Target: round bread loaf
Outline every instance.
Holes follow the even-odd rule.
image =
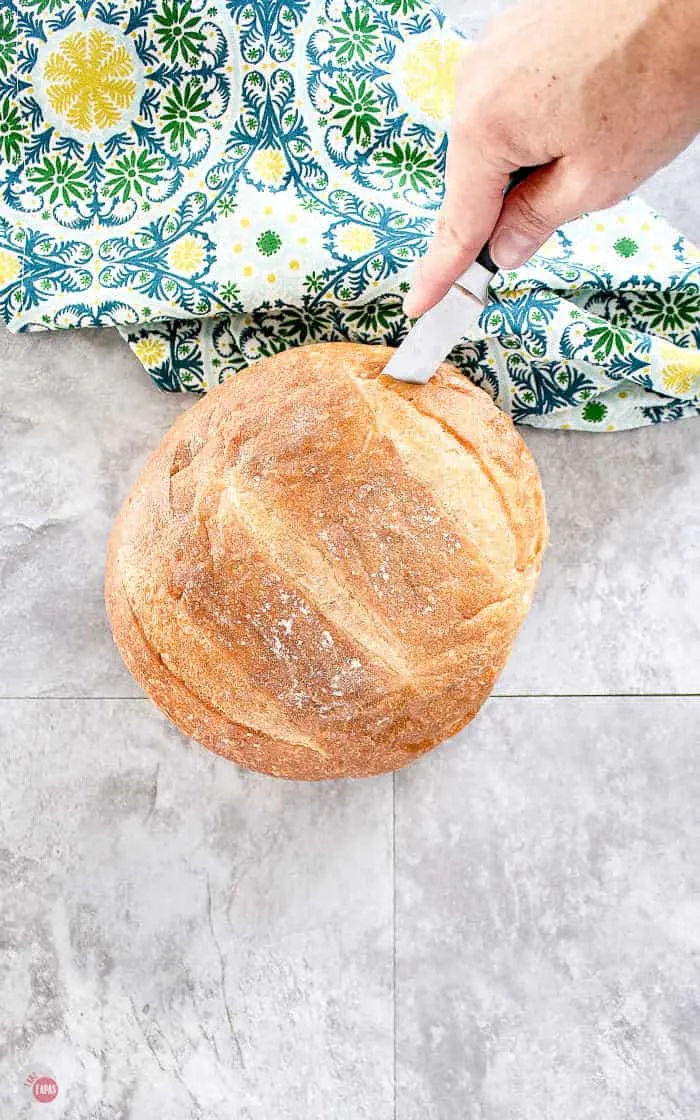
[[[212,750],[248,768],[299,780],[370,775],[399,768],[459,730],[476,714],[494,684],[531,602],[547,534],[543,498],[536,464],[512,423],[484,393],[446,363],[426,386],[400,384],[381,374],[392,351],[375,346],[324,344],[293,350],[263,360],[214,390],[179,418],[148,462],[119,515],[110,539],[105,592],[114,638],[132,675],[179,728]]]

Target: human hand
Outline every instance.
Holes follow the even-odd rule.
[[[448,150],[445,197],[434,238],[419,268],[404,307],[410,316],[418,316],[435,304],[490,240],[491,257],[499,267],[514,268],[527,261],[557,227],[584,212],[616,204],[690,142],[700,126],[700,0],[531,0],[522,0],[494,22],[483,39],[467,52],[462,64]],[[503,193],[510,173],[521,166],[542,166],[503,200]]]

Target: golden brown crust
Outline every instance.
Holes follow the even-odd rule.
[[[133,676],[178,726],[208,747],[248,768],[303,779],[374,774],[398,768],[454,733],[477,713],[501,669],[532,597],[546,537],[543,497],[536,465],[512,424],[483,392],[446,364],[427,386],[406,385],[382,376],[390,349],[346,344],[319,344],[265,359],[218,388],[180,417],[148,462],[114,524],[107,563],[106,600],[114,637]]]

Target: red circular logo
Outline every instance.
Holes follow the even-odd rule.
[[[25,1079],[25,1084],[31,1091],[32,1095],[37,1102],[42,1103],[50,1103],[56,1099],[59,1091],[57,1082],[51,1075],[47,1074],[39,1075],[33,1072]]]

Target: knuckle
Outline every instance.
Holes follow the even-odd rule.
[[[467,96],[462,96],[457,104],[453,118],[451,132],[462,142],[470,142],[482,148],[491,148],[499,146],[518,130],[517,111],[510,101],[500,90],[482,89],[461,92]]]
[[[458,151],[464,160],[472,156],[481,164],[496,166],[507,166],[527,163],[526,154],[530,155],[532,126],[520,105],[514,102],[511,91],[481,89],[460,98],[455,109],[449,132],[449,147]]]
[[[482,151],[486,138],[484,131],[484,123],[472,105],[465,111],[459,111],[452,121],[449,137],[450,144],[453,149],[458,147],[462,151],[467,152],[471,150]]]
[[[499,102],[485,105],[483,109],[480,124],[483,149],[493,159],[505,159],[510,163],[526,162],[521,156],[530,149],[529,137],[530,123],[523,117],[521,109],[502,98]]]
[[[435,230],[435,237],[439,244],[443,244],[453,252],[457,250],[466,253],[473,250],[473,238],[469,237],[467,225],[464,220],[460,221],[447,210],[442,210],[437,218]]]

